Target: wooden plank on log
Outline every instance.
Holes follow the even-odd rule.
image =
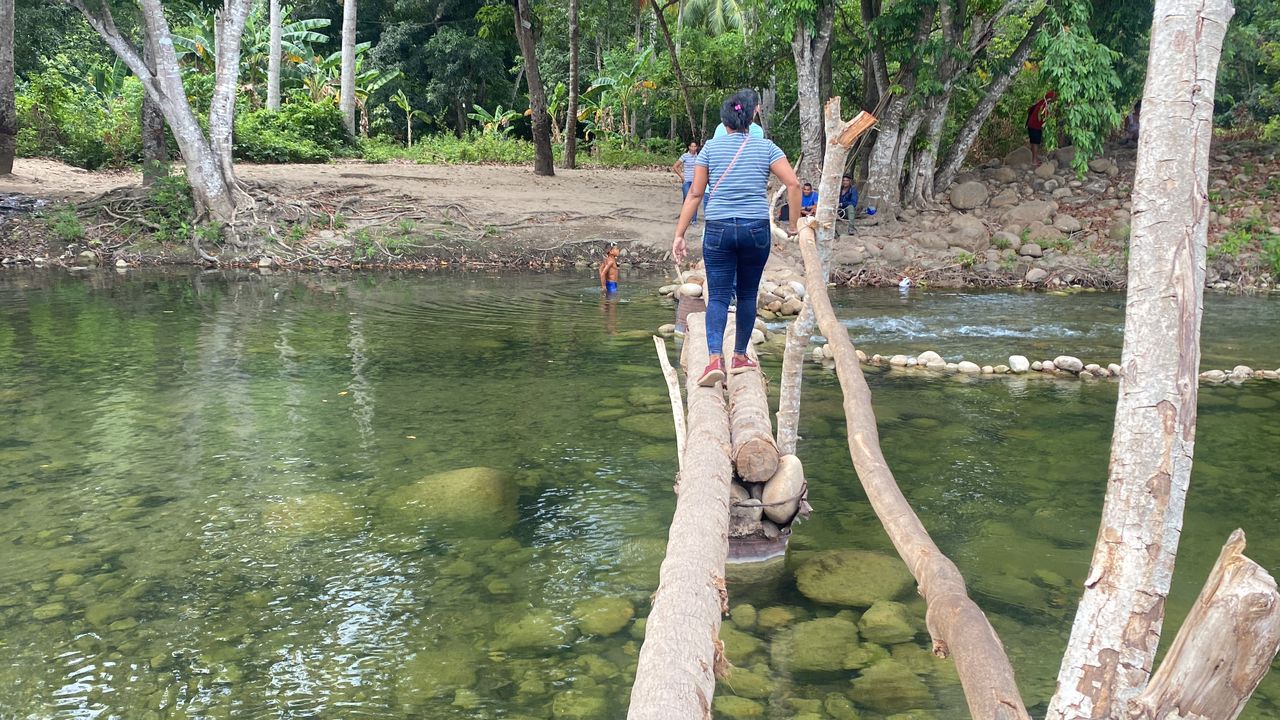
[[[1126,717],[1135,720],[1232,720],[1238,716],[1280,650],[1280,598],[1274,578],[1244,554],[1245,534],[1238,528],[1229,538],[1192,609],[1151,682],[1130,707]]]
[[[780,456],[773,434],[768,401],[763,375],[759,370],[729,376],[728,381],[730,409],[730,421],[733,462],[738,475],[746,482],[763,483],[770,479],[777,470]],[[748,345],[748,355],[758,361],[758,356],[753,347]]]
[[[718,638],[722,616],[727,610],[724,570],[728,547],[729,491],[732,475],[728,415],[722,387],[700,388],[696,382],[708,360],[703,314],[690,314],[682,356],[688,402],[688,431],[683,470],[676,485],[677,501],[659,581],[647,622],[627,717],[631,720],[703,720],[710,717],[717,667],[724,668],[723,648]]]

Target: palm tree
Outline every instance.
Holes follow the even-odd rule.
[[[356,0],[344,0],[343,20],[341,36],[341,60],[340,107],[348,133],[353,138],[356,134],[356,99],[355,95],[356,73],[356,25],[357,5]]]
[[[682,21],[687,24],[701,28],[714,36],[737,30],[742,30],[746,22],[746,10],[741,0],[686,0],[683,11]]]
[[[269,0],[269,23],[270,27],[269,40],[267,107],[269,111],[278,111],[280,107],[280,81],[282,46],[282,14],[279,0]]]

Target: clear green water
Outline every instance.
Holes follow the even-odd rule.
[[[585,598],[623,598],[645,616],[673,507],[674,449],[649,330],[671,319],[671,309],[633,280],[618,305],[602,305],[590,275],[287,276],[158,273],[138,275],[13,274],[0,282],[0,718],[543,718],[623,716],[639,643],[634,622],[610,637],[581,636],[572,608]],[[1049,698],[1101,507],[1115,386],[1108,383],[933,379],[872,372],[885,450],[901,485],[944,551],[954,557],[1004,638],[1031,706]],[[1230,529],[1245,527],[1254,559],[1280,570],[1279,480],[1280,383],[1203,389],[1197,460],[1167,635],[1171,636]],[[867,348],[994,356],[1071,336],[1066,352],[1118,354],[1122,299],[1114,294],[1064,298],[1008,293],[935,293],[900,298],[894,293],[850,293],[844,311]],[[802,448],[817,513],[796,532],[794,555],[835,548],[889,549],[849,466],[835,377],[813,365],[807,376]],[[515,497],[489,521],[407,520],[388,499],[432,473],[482,465],[508,473]],[[1280,302],[1210,297],[1205,357],[1280,366]],[[792,718],[807,700],[847,692],[854,672],[789,676],[768,670],[770,632],[755,628],[761,649],[740,663],[769,677],[766,717]],[[936,719],[965,717],[963,699],[945,663],[918,662],[925,635],[893,653],[917,663]],[[802,620],[836,612],[807,602],[788,574],[734,589],[732,605],[787,606]],[[1246,712],[1247,718],[1280,718],[1280,679],[1272,674]],[[1018,338],[1000,337],[1016,317]],[[904,319],[925,330],[893,330]]]

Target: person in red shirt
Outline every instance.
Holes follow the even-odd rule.
[[[1050,91],[1028,109],[1028,114],[1026,122],[1026,126],[1033,157],[1033,163],[1038,164],[1040,160],[1040,153],[1043,137],[1043,129],[1050,112],[1050,105],[1057,97],[1056,92]]]

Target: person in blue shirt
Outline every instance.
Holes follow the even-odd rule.
[[[750,135],[750,126],[758,110],[759,97],[753,90],[741,90],[725,101],[720,115],[728,133],[707,142],[698,157],[693,182],[676,228],[672,251],[677,263],[683,262],[688,253],[685,235],[698,204],[707,196],[702,244],[707,280],[706,338],[709,362],[697,382],[707,388],[724,380],[727,371],[722,348],[729,306],[736,293],[738,308],[730,373],[746,372],[759,367],[746,353],[754,325],[759,282],[771,250],[770,209],[766,189],[771,172],[786,186],[793,219],[799,216],[800,184],[786,156],[772,141]],[[788,229],[795,234],[796,222],[791,220]]]
[[[855,215],[859,197],[857,189],[851,176],[846,174],[842,177],[841,188],[838,203],[838,217],[845,220],[852,222]]]
[[[687,150],[671,168],[682,180],[682,197],[686,199],[693,181],[695,165],[700,148],[698,141],[692,141],[687,145]],[[697,213],[696,209],[691,223],[697,224]]]
[[[801,216],[814,216],[816,212],[819,196],[810,183],[804,183],[801,199]]]

